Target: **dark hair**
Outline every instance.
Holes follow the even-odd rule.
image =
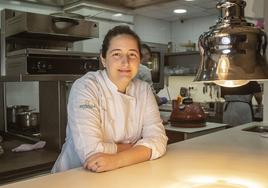
[[[115,26],[115,27],[109,30],[105,37],[103,41],[101,53],[103,58],[106,58],[106,54],[108,50],[110,43],[111,39],[116,36],[124,34],[132,36],[136,41],[138,46],[139,52],[141,55],[141,42],[139,37],[134,31],[129,28],[129,26],[125,25],[118,25],[120,26]]]
[[[150,48],[147,44],[142,44],[141,47],[141,49],[146,49],[150,54],[150,56],[152,56],[152,52]]]

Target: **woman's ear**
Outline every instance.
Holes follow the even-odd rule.
[[[103,55],[100,55],[101,62],[104,68],[106,67],[105,60],[106,59],[101,56]]]

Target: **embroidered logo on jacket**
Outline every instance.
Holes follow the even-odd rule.
[[[85,99],[84,104],[79,105],[79,108],[84,109],[91,109],[96,108],[96,106],[92,101],[86,100]]]

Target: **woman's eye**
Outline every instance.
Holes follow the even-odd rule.
[[[112,56],[116,57],[120,57],[122,55],[119,53],[113,53]]]
[[[134,53],[130,53],[129,56],[131,59],[138,58],[138,55]]]

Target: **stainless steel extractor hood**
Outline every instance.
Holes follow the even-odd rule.
[[[210,27],[209,31],[201,35],[199,39],[199,47],[202,58],[201,62],[195,81],[214,82],[217,84],[229,87],[233,87],[240,86],[247,83],[250,80],[263,80],[268,79],[268,66],[266,56],[267,37],[264,31],[247,22],[244,15],[244,9],[246,5],[246,2],[242,0],[223,0],[217,4],[217,7],[220,11],[220,18],[215,26]]]
[[[73,41],[71,42],[82,40],[94,38],[99,38],[99,27],[98,23],[93,21],[74,18],[64,17],[55,15],[55,16],[26,12],[25,12],[6,9],[4,14],[8,14],[7,18],[5,22],[5,33],[7,38],[10,38],[19,36],[24,38],[47,39],[60,40],[69,41]]]

